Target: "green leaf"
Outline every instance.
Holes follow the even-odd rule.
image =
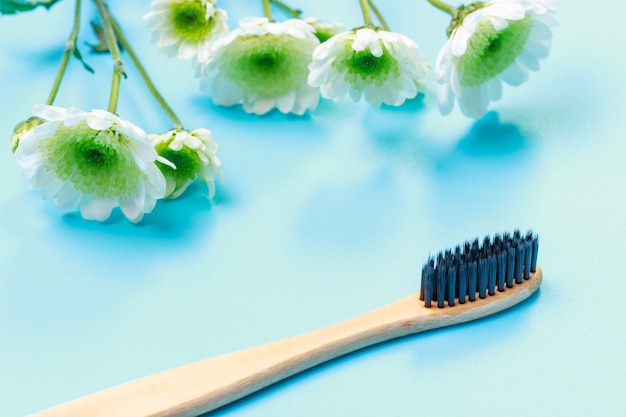
[[[48,9],[53,5],[60,0],[0,0],[0,14],[14,14],[19,12],[23,12],[32,10],[38,7],[38,6],[42,6]]]
[[[73,52],[73,56],[83,65],[84,69],[93,74],[95,72],[92,67],[87,64],[82,57],[82,56],[79,51],[78,48],[75,47],[72,52]]]

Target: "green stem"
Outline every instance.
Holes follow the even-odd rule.
[[[111,89],[108,111],[112,113],[116,112],[119,94],[120,81],[122,76],[126,77],[117,38],[116,37],[112,22],[112,17],[104,0],[94,0],[97,5],[101,19],[107,45],[113,59],[114,63],[113,79]]]
[[[456,9],[455,7],[443,2],[439,0],[427,0],[429,3],[438,9],[452,16],[455,13]]]
[[[376,16],[380,23],[383,29],[390,32],[390,28],[379,9],[376,6],[372,0],[368,0],[369,5],[371,9]]]
[[[264,15],[267,19],[271,21],[272,20],[271,9],[271,4],[270,6],[271,0],[262,0],[263,9]]]
[[[160,93],[150,78],[145,68],[134,50],[123,33],[120,26],[115,19],[112,19],[112,24],[118,40],[129,56],[136,67],[148,89],[158,103],[166,113],[173,123],[175,129],[183,129],[182,123]]]
[[[121,75],[116,69],[113,73],[113,77],[111,85],[111,89],[108,107],[108,111],[112,113],[116,113],[119,96],[119,92],[121,81]]]
[[[302,11],[298,9],[293,8],[289,6],[285,3],[279,0],[270,0],[270,3],[272,3],[284,10],[285,12],[289,14],[294,18],[298,19],[301,18]]]
[[[80,21],[81,0],[76,0],[75,7],[73,28],[72,29],[63,54],[60,66],[51,91],[45,104],[52,105],[57,95],[57,94],[71,55],[76,47],[76,41],[78,36]]]
[[[365,26],[374,26],[373,23],[370,11],[369,4],[368,0],[359,0],[360,5],[362,12]]]

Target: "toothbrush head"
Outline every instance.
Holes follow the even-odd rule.
[[[513,233],[496,234],[493,238],[485,237],[481,242],[477,237],[473,242],[468,241],[454,249],[448,249],[429,259],[422,269],[420,300],[424,301],[424,306],[428,308],[434,305],[440,308],[453,306],[493,296],[528,281],[537,270],[538,236],[529,231],[524,236],[516,229]]]

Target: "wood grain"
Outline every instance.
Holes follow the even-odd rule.
[[[487,298],[443,308],[424,308],[416,293],[369,313],[319,330],[276,342],[204,360],[153,375],[89,395],[35,414],[30,417],[187,417],[196,416],[217,408],[306,369],[353,351],[384,341],[410,334],[470,321],[502,311],[526,299],[538,289],[542,280],[542,270],[538,268],[530,279]]]

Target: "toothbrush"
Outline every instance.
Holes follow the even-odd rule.
[[[513,306],[526,299],[538,289],[542,280],[542,271],[537,265],[538,237],[529,232],[525,235],[516,232],[468,242],[454,250],[449,249],[428,260],[422,270],[420,291],[369,313],[322,329],[280,341],[196,362],[104,390],[37,413],[33,417],[188,417],[197,416],[220,407],[297,373],[350,352],[384,341],[411,334],[470,321],[496,313]]]

